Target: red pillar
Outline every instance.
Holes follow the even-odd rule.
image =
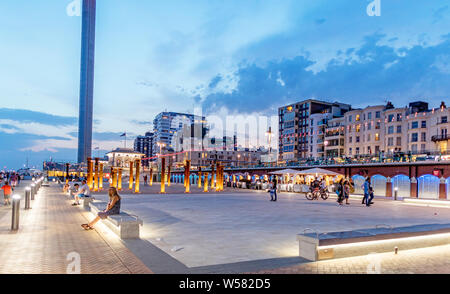
[[[446,182],[445,178],[442,177],[440,180],[439,193],[439,199],[441,200],[445,200],[447,199],[446,190]]]
[[[393,195],[393,186],[392,179],[389,177],[388,176],[386,183],[386,197],[392,197]]]
[[[418,193],[417,185],[417,181],[415,177],[414,177],[412,178],[411,178],[410,195],[411,198],[418,198],[418,196],[417,191]]]

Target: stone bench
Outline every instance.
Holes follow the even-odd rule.
[[[324,233],[320,234],[311,230],[307,229],[304,233],[297,236],[299,243],[299,256],[312,261],[367,255],[373,253],[394,252],[395,248],[399,250],[405,250],[444,245],[450,244],[450,224],[429,224],[425,225],[420,225],[395,228],[387,226],[381,226],[371,229],[364,229],[352,231]]]
[[[140,239],[140,228],[143,224],[143,221],[136,216],[127,213],[122,211],[119,215],[113,215],[102,221],[109,228],[118,236],[122,239]],[[96,215],[100,212],[105,210],[107,206],[108,202],[91,202],[89,206],[92,214]]]

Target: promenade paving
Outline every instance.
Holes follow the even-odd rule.
[[[60,187],[55,185],[51,187],[42,187],[32,204],[32,209],[27,211],[20,210],[21,217],[20,230],[16,232],[10,232],[11,213],[5,213],[0,219],[0,274],[66,274],[69,267],[69,271],[77,268],[72,266],[74,261],[73,257],[79,254],[80,260],[80,274],[116,274],[153,273],[137,257],[132,254],[120,240],[100,227],[94,231],[85,231],[80,227],[81,223],[86,223],[91,216],[85,213],[78,207],[72,207],[69,200],[62,195]]]
[[[306,263],[288,267],[284,267],[276,269],[257,271],[256,274],[369,274],[450,274],[450,244],[443,246],[439,246],[426,248],[401,251],[396,255],[392,252],[332,260]]]
[[[157,247],[168,255],[190,268],[207,270],[212,269],[219,272],[226,269],[233,272],[240,269],[245,271],[245,265],[259,262],[259,268],[275,268],[294,264],[307,262],[298,258],[298,244],[295,236],[308,228],[321,232],[344,231],[371,228],[383,224],[394,226],[406,226],[420,224],[448,223],[450,219],[450,209],[412,206],[403,204],[403,202],[377,199],[374,205],[369,208],[362,206],[360,200],[352,200],[350,206],[339,207],[334,199],[314,201],[308,201],[302,194],[284,193],[280,194],[278,203],[270,202],[268,193],[263,192],[241,193],[242,189],[215,194],[168,194],[164,195],[154,194],[123,194],[123,209],[144,219],[144,227],[141,232],[141,238]],[[106,199],[106,195],[98,195],[97,198]]]

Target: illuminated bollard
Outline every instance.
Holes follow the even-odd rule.
[[[398,194],[398,187],[395,187],[394,190],[394,200],[397,200]]]
[[[31,189],[30,187],[26,187],[25,192],[25,209],[27,210],[31,209]]]
[[[12,198],[12,218],[11,229],[12,231],[16,231],[19,230],[20,211],[20,199],[21,199],[19,195],[14,195]]]

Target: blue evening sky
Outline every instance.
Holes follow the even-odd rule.
[[[435,107],[442,101],[449,103],[450,83],[450,1],[438,0],[419,1],[403,0],[381,0],[381,17],[369,17],[366,12],[369,0],[194,0],[190,1],[110,0],[97,0],[97,34],[94,113],[95,117],[94,147],[99,146],[102,153],[122,144],[118,135],[126,131],[132,136],[151,130],[153,117],[162,110],[192,112],[194,106],[202,105],[205,114],[255,114],[274,115],[278,106],[308,98],[347,102],[357,107],[384,103],[389,99],[398,107],[414,100],[425,100]],[[3,0],[0,6],[0,167],[20,168],[29,157],[30,164],[40,166],[43,159],[75,160],[76,156],[80,53],[81,17],[67,15],[66,8],[73,0]]]

